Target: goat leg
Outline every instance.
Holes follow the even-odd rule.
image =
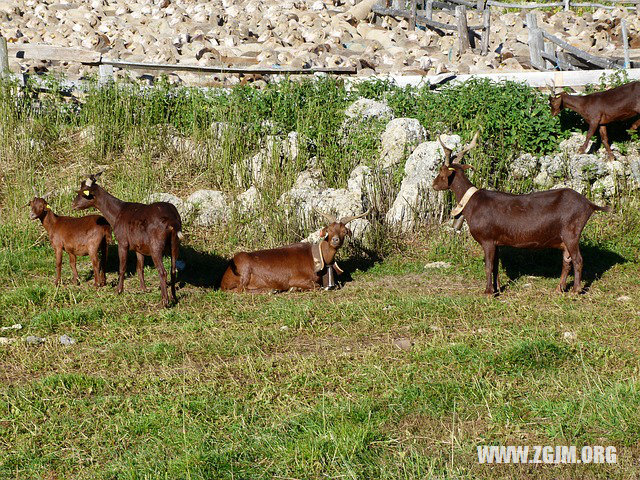
[[[147,290],[145,283],[144,276],[144,255],[138,252],[136,252],[137,259],[136,268],[137,273],[139,278],[140,285],[140,289],[144,292],[148,291]]]
[[[97,287],[101,286],[101,283],[100,262],[98,251],[98,249],[90,252],[90,256],[92,264],[94,275],[94,285],[97,289]]]
[[[608,153],[610,160],[614,160],[615,158],[610,146],[608,139],[607,130],[606,125],[600,125],[599,130],[602,142],[604,145]]]
[[[584,144],[582,145],[578,151],[579,154],[584,154],[591,138],[594,134],[597,128],[598,128],[598,124],[596,123],[591,123],[593,124],[589,124],[589,127]]]
[[[581,282],[583,262],[582,256],[577,241],[573,251],[570,250],[571,255],[573,264],[574,278],[573,293],[578,294],[582,292],[581,286]]]
[[[158,252],[152,252],[152,258],[156,268],[158,271],[160,279],[160,287],[161,289],[163,306],[168,308],[169,302],[167,290],[167,272],[164,266],[162,259],[162,251]]]
[[[128,249],[128,245],[120,243],[118,244],[119,266],[119,276],[117,288],[117,293],[120,294],[122,293],[124,285],[124,278],[125,274],[127,257]]]
[[[72,282],[76,285],[80,284],[79,283],[78,275],[76,265],[76,259],[77,259],[76,255],[68,252],[70,266],[72,271]]]
[[[63,252],[61,247],[57,248],[56,248],[55,252],[56,260],[56,277],[54,283],[57,287],[59,285],[61,277],[62,259]]]
[[[555,291],[558,293],[562,293],[565,291],[567,278],[572,264],[572,259],[566,247],[563,250],[563,262],[561,275],[559,283]]]
[[[496,246],[495,251],[493,263],[493,276],[495,292],[500,293],[501,288],[499,280],[499,248],[497,247]]]
[[[491,243],[486,243],[482,245],[485,255],[485,262],[486,284],[485,295],[494,295],[493,281],[492,277],[493,275],[495,252],[496,248],[495,244]]]

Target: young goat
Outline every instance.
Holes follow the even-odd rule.
[[[451,164],[451,150],[445,147],[445,162],[433,183],[433,189],[440,191],[449,189],[454,193],[458,206],[451,212],[454,216],[463,213],[472,236],[482,246],[485,256],[486,294],[500,293],[498,274],[498,246],[507,246],[526,248],[555,248],[563,250],[563,266],[559,284],[556,291],[564,291],[568,274],[573,263],[574,277],[573,292],[579,294],[583,262],[579,246],[580,235],[586,223],[594,211],[610,211],[609,207],[597,206],[580,194],[571,189],[566,188],[533,193],[525,195],[517,195],[475,188],[464,174],[472,166],[459,164],[469,147],[456,155],[455,162]]]
[[[95,182],[101,173],[90,176],[83,182],[73,203],[73,208],[79,210],[94,207],[98,209],[112,226],[118,244],[119,264],[119,280],[117,290],[118,294],[123,291],[127,254],[129,250],[135,251],[137,256],[137,271],[142,291],[146,291],[143,268],[145,255],[150,255],[159,273],[163,304],[166,308],[170,304],[167,292],[167,273],[163,263],[163,255],[167,250],[171,256],[171,298],[175,302],[176,262],[178,257],[182,226],[180,216],[174,205],[166,202],[156,202],[149,205],[122,201],[113,196]]]
[[[29,202],[30,210],[30,219],[39,219],[47,232],[56,256],[56,274],[55,285],[59,284],[61,276],[62,258],[63,251],[67,252],[73,276],[73,283],[79,284],[75,257],[89,255],[92,262],[94,274],[94,283],[96,287],[106,285],[105,267],[107,252],[107,246],[111,241],[112,229],[104,217],[97,215],[91,215],[79,218],[55,215],[44,198],[37,195]]]
[[[614,156],[609,144],[606,125],[612,122],[628,119],[640,114],[640,82],[632,82],[627,84],[605,91],[582,96],[578,95],[570,95],[564,92],[556,96],[550,96],[549,101],[552,115],[558,115],[563,108],[568,108],[580,114],[585,120],[589,126],[585,141],[577,153],[584,153],[592,136],[598,127],[602,141],[608,153],[609,158],[613,160]],[[640,119],[631,124],[631,129],[637,130],[640,125]]]
[[[352,236],[351,230],[346,226],[347,222],[369,215],[369,211],[359,215],[346,217],[339,220],[325,215],[331,223],[321,231],[322,241],[317,244],[303,242],[273,249],[239,253],[234,256],[221,281],[221,290],[230,291],[255,293],[277,291],[285,291],[290,289],[311,290],[318,287],[322,284],[322,275],[325,265],[334,268],[341,274],[334,262],[337,251],[343,244],[346,235]]]

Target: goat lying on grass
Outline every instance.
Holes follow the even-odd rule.
[[[564,92],[556,96],[551,96],[549,100],[552,115],[558,115],[563,108],[569,108],[582,116],[589,126],[585,141],[577,153],[584,153],[595,130],[599,127],[601,138],[610,159],[615,158],[609,144],[606,125],[612,122],[628,119],[640,114],[640,82],[632,82],[606,91],[593,93],[588,95],[570,95]],[[640,125],[640,118],[629,127],[635,131]]]
[[[525,195],[517,195],[475,188],[464,174],[472,166],[459,164],[464,154],[474,146],[477,139],[477,133],[471,145],[456,155],[455,163],[451,163],[451,150],[445,147],[445,161],[433,183],[433,189],[440,191],[449,189],[453,192],[458,203],[452,214],[457,215],[463,213],[472,236],[482,246],[485,256],[486,294],[500,293],[498,274],[498,246],[507,246],[526,248],[555,248],[563,250],[563,266],[559,284],[556,291],[565,291],[568,274],[572,264],[574,272],[573,293],[580,293],[583,260],[578,246],[581,232],[594,211],[610,211],[609,207],[597,206],[582,195],[571,189],[566,188],[533,193]]]
[[[39,219],[47,232],[56,256],[56,272],[55,285],[59,284],[61,276],[62,257],[63,251],[67,252],[73,276],[73,283],[79,284],[76,266],[76,257],[89,255],[92,262],[94,274],[94,283],[96,287],[106,285],[105,267],[107,254],[107,246],[111,241],[112,231],[111,227],[104,217],[97,215],[91,215],[78,218],[55,215],[45,199],[36,195],[29,203],[30,209],[30,219]]]
[[[127,254],[129,250],[135,251],[137,256],[137,271],[142,291],[146,290],[143,268],[145,255],[150,255],[159,273],[163,305],[168,307],[169,301],[167,290],[167,273],[163,263],[163,254],[168,251],[171,256],[171,296],[175,302],[176,263],[179,251],[182,225],[180,216],[175,206],[166,202],[158,202],[147,205],[139,203],[127,202],[117,199],[96,183],[97,178],[102,172],[90,176],[83,182],[73,203],[73,208],[77,210],[95,207],[102,213],[112,227],[118,243],[119,265],[119,280],[117,290],[118,294],[123,291]]]
[[[230,291],[255,293],[277,291],[286,291],[290,289],[310,290],[321,286],[324,267],[334,268],[335,256],[338,250],[343,244],[345,236],[351,236],[351,230],[345,225],[351,221],[369,215],[368,211],[360,215],[347,217],[338,220],[327,217],[331,223],[322,229],[321,234],[324,240],[317,244],[302,242],[278,248],[251,252],[241,252],[234,256],[225,272],[221,282],[221,290]]]

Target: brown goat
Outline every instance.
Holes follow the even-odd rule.
[[[112,229],[104,217],[97,215],[91,215],[79,218],[56,215],[51,209],[45,199],[37,196],[30,203],[30,219],[39,219],[47,232],[56,256],[56,274],[55,285],[59,284],[61,276],[62,259],[63,251],[67,252],[73,276],[73,283],[79,284],[76,266],[76,257],[89,255],[92,262],[94,274],[94,283],[97,288],[106,284],[105,268],[107,252],[107,246],[111,241]]]
[[[302,242],[278,248],[249,252],[241,252],[234,256],[223,276],[220,289],[225,291],[246,292],[255,293],[277,291],[286,291],[292,289],[311,290],[321,286],[323,269],[324,265],[333,267],[335,262],[335,256],[338,250],[343,244],[345,236],[353,234],[346,224],[351,221],[369,215],[368,211],[360,215],[347,217],[338,220],[330,217],[330,224],[322,229],[321,234],[324,240],[314,245],[307,242]],[[319,249],[322,258],[319,264],[314,257],[313,248]]]
[[[627,84],[605,91],[582,96],[578,95],[570,95],[564,92],[556,96],[550,96],[549,101],[552,115],[558,115],[563,108],[568,108],[580,114],[585,120],[589,126],[585,141],[577,153],[584,153],[592,136],[599,126],[600,136],[611,160],[614,156],[609,144],[606,125],[612,122],[628,119],[640,114],[640,82],[632,82]],[[640,125],[640,118],[631,125],[631,129],[637,130]]]
[[[582,195],[571,189],[566,188],[533,193],[524,195],[517,195],[475,188],[465,175],[465,170],[473,167],[459,163],[467,149],[456,156],[456,163],[451,163],[451,150],[445,148],[445,161],[433,183],[433,188],[438,191],[451,190],[454,194],[458,204],[452,213],[456,215],[463,213],[473,237],[483,248],[485,256],[486,294],[500,293],[500,286],[498,276],[498,246],[507,246],[526,248],[555,248],[563,250],[563,267],[557,291],[564,291],[568,274],[573,263],[574,277],[573,293],[580,292],[581,279],[583,262],[579,246],[580,235],[586,223],[594,211],[610,211],[609,207],[597,206]]]
[[[94,207],[98,209],[112,226],[118,244],[119,264],[119,278],[117,292],[121,294],[123,290],[127,256],[129,250],[135,251],[137,256],[137,271],[142,291],[146,291],[144,279],[144,255],[150,255],[159,273],[163,305],[168,307],[169,301],[167,290],[167,273],[163,263],[163,256],[166,251],[171,255],[171,298],[175,302],[176,262],[179,251],[182,225],[180,216],[175,206],[166,202],[156,202],[149,205],[122,201],[113,196],[96,183],[97,178],[102,172],[90,176],[83,182],[73,203],[73,208],[79,210]]]

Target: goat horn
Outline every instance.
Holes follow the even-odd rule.
[[[368,215],[372,210],[370,207],[367,211],[359,215],[354,216],[350,216],[344,217],[340,219],[340,223],[346,224],[356,219],[362,218]]]
[[[467,145],[459,152],[456,154],[455,161],[456,163],[460,163],[465,154],[471,150],[476,147],[478,138],[479,136],[479,131],[476,131],[471,142]]]
[[[335,223],[336,221],[336,217],[332,215],[327,214],[315,208],[313,208],[313,210],[316,214],[320,215],[325,218],[328,222],[329,223]]]
[[[50,191],[41,197],[45,200],[46,200],[55,192],[55,189]]]
[[[35,186],[32,185],[33,192],[35,197],[38,197],[38,194],[36,189]]]
[[[450,165],[451,161],[451,159],[452,149],[449,148],[443,143],[441,134],[438,138],[438,139],[443,149],[445,157],[445,165]]]

